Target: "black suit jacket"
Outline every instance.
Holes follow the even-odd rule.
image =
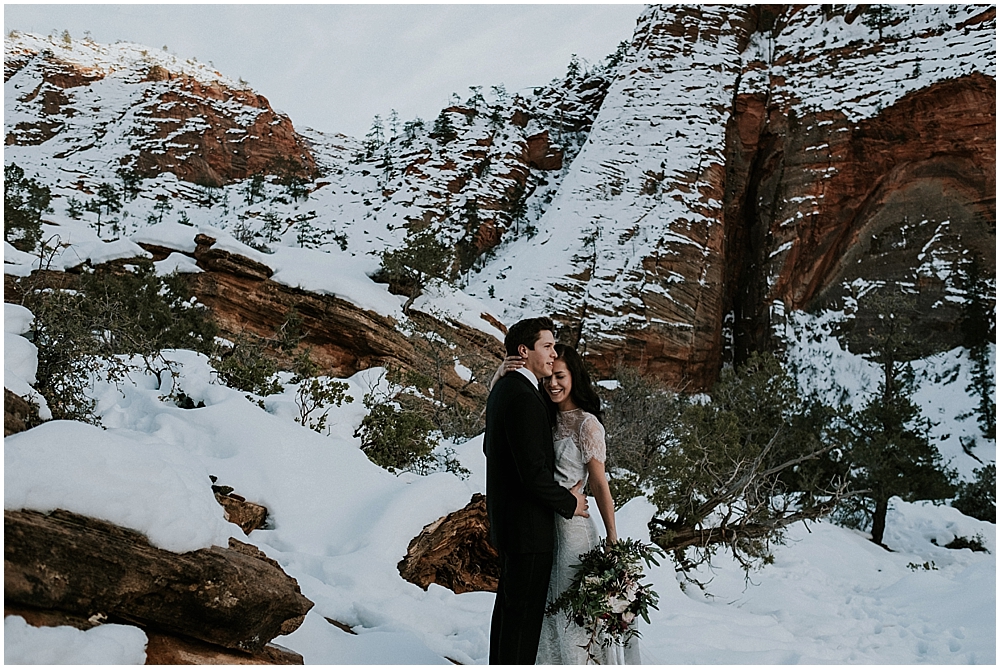
[[[498,550],[516,553],[543,552],[554,550],[554,512],[570,519],[576,508],[576,497],[553,480],[554,454],[551,428],[546,407],[540,393],[522,373],[513,372],[500,378],[490,393],[487,404],[484,449],[487,461],[487,508],[490,525],[490,541]]]

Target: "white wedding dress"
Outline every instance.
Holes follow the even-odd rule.
[[[593,457],[603,463],[606,459],[605,431],[595,416],[581,409],[559,412],[554,434],[555,468],[554,479],[565,488],[572,488],[579,480],[588,481],[586,464]],[[575,574],[574,565],[579,564],[579,556],[595,547],[600,539],[594,519],[575,516],[568,520],[556,514],[555,541],[552,571],[547,600],[550,604],[570,585]],[[563,611],[553,616],[547,615],[544,620],[535,664],[568,664],[575,665],[594,664],[585,647],[590,638],[585,630],[571,621]],[[638,640],[634,639],[624,648],[613,644],[607,647],[602,646],[599,638],[589,650],[599,664],[640,664]]]

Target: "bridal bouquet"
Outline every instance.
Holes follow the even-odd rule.
[[[648,607],[657,608],[658,595],[649,584],[638,583],[645,576],[640,563],[660,565],[654,557],[665,555],[660,548],[630,539],[625,539],[609,544],[604,540],[596,547],[580,556],[580,564],[573,566],[578,570],[571,584],[546,610],[549,615],[565,610],[568,618],[586,630],[591,638],[587,647],[599,639],[604,647],[613,644],[623,645],[640,634],[633,623],[638,616],[648,623]]]

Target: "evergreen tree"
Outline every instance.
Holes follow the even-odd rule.
[[[902,18],[897,10],[890,5],[880,4],[866,5],[864,10],[861,14],[861,23],[871,29],[877,30],[880,40],[883,40],[883,30],[887,27],[898,21]]]
[[[399,249],[382,252],[382,273],[392,285],[409,296],[403,307],[404,313],[408,312],[409,308],[431,279],[437,278],[442,279],[446,278],[452,259],[452,251],[448,245],[438,240],[436,235],[429,227],[423,230],[409,233],[404,244]]]
[[[74,220],[79,220],[82,216],[83,210],[84,212],[83,203],[75,197],[69,197],[66,202],[67,206],[67,215]]]
[[[990,354],[990,346],[996,339],[995,281],[984,275],[981,259],[976,255],[962,259],[958,267],[958,287],[965,292],[960,325],[964,347],[968,350],[972,365],[972,381],[966,389],[979,399],[975,412],[982,435],[988,439],[994,439],[996,434],[995,371]]]
[[[384,126],[381,118],[377,113],[374,117],[372,125],[369,131],[366,135],[365,148],[366,158],[370,159],[375,156],[384,143]]]
[[[25,177],[24,170],[12,162],[4,167],[4,193],[5,197],[4,218],[5,240],[21,251],[32,251],[41,238],[41,215],[50,212],[51,192],[49,188],[30,178]]]
[[[611,70],[618,66],[624,59],[627,54],[629,46],[628,42],[622,40],[619,44],[615,52],[606,57],[605,62],[605,67],[607,70]]]
[[[974,470],[974,477],[972,481],[960,484],[957,490],[957,494],[952,506],[966,515],[996,524],[996,467],[994,463]]]
[[[399,115],[395,109],[391,109],[388,121],[389,123],[389,129],[391,133],[391,138],[397,137],[399,133]]]
[[[124,167],[117,170],[116,174],[122,182],[122,192],[127,199],[134,200],[141,192],[142,177],[138,173],[133,170]]]
[[[581,64],[577,54],[573,53],[567,70],[566,79],[572,80],[580,77],[581,73]]]
[[[263,173],[258,173],[251,176],[248,180],[244,182],[242,191],[244,195],[245,204],[251,205],[264,199],[264,186],[265,182]]]
[[[952,473],[946,469],[939,452],[929,439],[930,424],[911,399],[916,382],[908,361],[914,357],[918,348],[911,332],[911,314],[915,314],[915,299],[900,293],[873,292],[859,300],[859,309],[875,315],[875,324],[862,334],[872,346],[865,356],[881,368],[882,378],[876,393],[863,408],[853,413],[849,419],[850,443],[848,457],[851,467],[852,489],[865,492],[843,507],[842,518],[860,526],[870,523],[873,542],[882,546],[890,497],[898,496],[907,501],[948,498],[953,494]]]
[[[402,145],[407,148],[411,146],[414,139],[416,139],[417,135],[424,130],[425,124],[419,117],[411,121],[404,122],[403,131],[403,136]]]
[[[168,196],[160,194],[162,195],[157,195],[153,208],[155,213],[157,211],[157,223],[162,222],[164,215],[172,210],[173,205]]]
[[[479,108],[485,105],[485,100],[481,92],[483,86],[470,86],[469,89],[471,94],[465,104],[472,109],[475,114],[478,114]]]
[[[430,136],[438,140],[440,143],[445,144],[451,141],[457,137],[457,132],[451,122],[450,117],[446,110],[442,110],[435,120]]]

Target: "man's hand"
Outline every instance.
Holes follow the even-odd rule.
[[[588,505],[586,496],[582,494],[581,490],[583,486],[583,481],[581,480],[569,490],[576,499],[576,508],[574,512],[574,516],[590,517],[588,511],[587,513]]]

